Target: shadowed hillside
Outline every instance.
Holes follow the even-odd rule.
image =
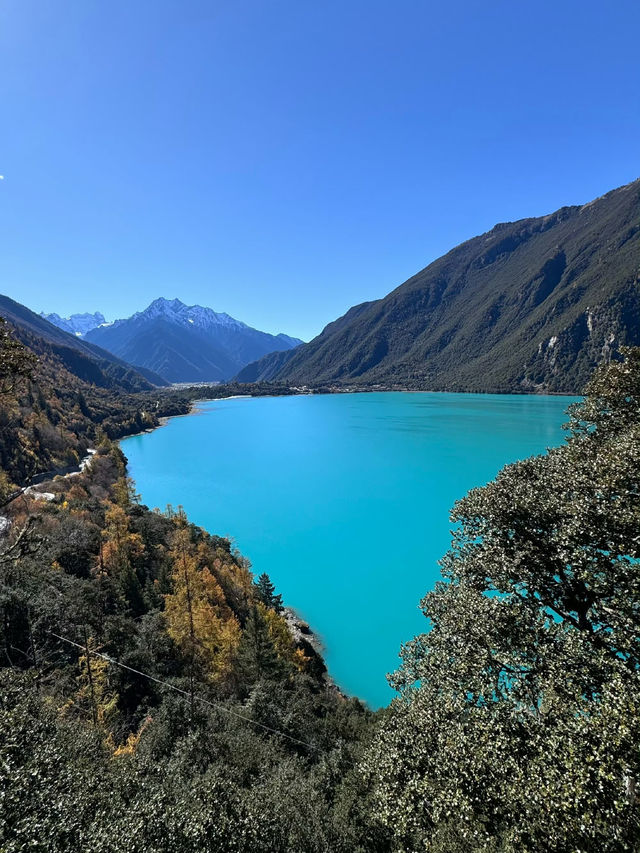
[[[377,385],[439,390],[580,392],[595,365],[607,360],[620,346],[640,344],[640,181],[635,181],[583,206],[565,207],[548,216],[498,224],[489,232],[465,242],[437,260],[382,299],[352,309],[311,342],[298,348],[283,365],[259,363],[243,371],[238,378],[257,376],[296,384]]]

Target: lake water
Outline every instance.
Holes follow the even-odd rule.
[[[384,677],[398,666],[400,645],[427,627],[417,604],[439,577],[438,561],[450,542],[449,510],[456,499],[495,476],[503,465],[562,443],[568,397],[422,393],[360,393],[269,398],[240,398],[200,403],[198,414],[172,419],[161,429],[120,442],[143,502],[152,507],[183,504],[191,520],[215,534],[229,537],[253,565],[254,573],[268,572],[287,605],[294,607],[322,638],[328,669],[341,688],[378,708],[394,696]]]

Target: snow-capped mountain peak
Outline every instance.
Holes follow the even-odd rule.
[[[100,312],[90,313],[73,314],[68,317],[64,318],[56,313],[49,313],[41,312],[41,316],[57,327],[78,337],[82,337],[88,332],[97,327],[106,323],[105,318]]]
[[[274,335],[253,328],[226,313],[198,305],[187,305],[178,299],[169,299],[162,297],[154,300],[143,310],[128,318],[101,325],[87,333],[87,340],[110,351],[129,363],[152,369],[171,382],[225,381],[236,375],[245,365],[271,352],[288,350],[300,342],[285,335]]]
[[[133,315],[132,319],[144,319],[148,320],[158,318],[183,325],[189,324],[205,329],[222,326],[227,328],[246,329],[250,327],[223,312],[217,312],[210,308],[197,305],[188,306],[176,298],[171,300],[161,297],[154,300],[146,309]]]

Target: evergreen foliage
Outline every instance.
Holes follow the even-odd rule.
[[[36,357],[14,337],[5,319],[0,316],[0,395],[4,396],[13,392],[18,382],[30,378],[36,363]]]
[[[258,578],[256,582],[256,592],[259,599],[267,608],[271,608],[279,613],[283,610],[282,601],[282,596],[275,593],[275,586],[271,581],[267,573],[262,573]]]

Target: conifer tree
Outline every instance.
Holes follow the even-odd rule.
[[[37,362],[35,355],[14,337],[5,319],[0,316],[0,395],[12,394],[19,382],[30,378]]]
[[[84,640],[87,651],[78,659],[79,673],[77,679],[78,689],[72,701],[67,702],[60,710],[64,715],[72,709],[81,709],[105,735],[109,737],[108,726],[116,712],[118,697],[110,684],[109,662],[94,653],[101,649],[93,637],[85,635]]]
[[[252,606],[243,631],[238,651],[238,665],[243,680],[251,684],[261,678],[272,678],[281,677],[284,673],[285,667],[281,658],[278,654],[275,643],[269,630],[269,626],[265,617],[266,609],[260,602]]]
[[[255,583],[255,588],[258,599],[268,608],[274,609],[279,614],[283,609],[282,598],[282,594],[275,594],[275,587],[267,573],[262,573]]]

